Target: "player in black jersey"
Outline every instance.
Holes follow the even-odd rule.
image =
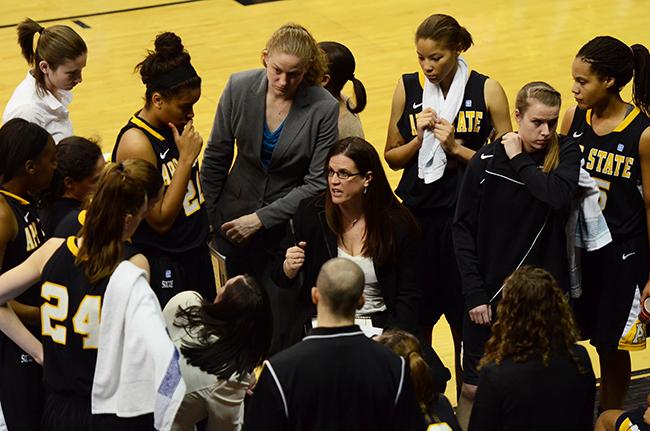
[[[134,242],[149,259],[151,266],[151,285],[162,306],[179,291],[196,290],[207,300],[212,301],[216,294],[216,290],[211,260],[207,244],[209,230],[197,160],[203,141],[193,125],[193,106],[199,99],[201,92],[201,80],[190,63],[190,56],[184,48],[179,37],[172,33],[162,33],[156,37],[155,48],[137,67],[146,86],[145,106],[129,120],[119,133],[113,153],[113,160],[122,161],[131,158],[145,159],[158,167],[164,180],[165,190],[162,200],[152,210],[133,238]]]
[[[88,209],[87,216],[79,237],[55,238],[48,241],[26,261],[0,278],[0,303],[15,296],[36,281],[41,281],[41,301],[40,312],[44,361],[43,378],[48,394],[43,417],[43,430],[71,430],[104,429],[110,425],[116,429],[154,429],[151,415],[125,419],[109,415],[91,416],[91,394],[97,354],[101,309],[108,281],[113,271],[122,260],[127,259],[145,270],[149,268],[147,260],[142,254],[137,254],[125,244],[147,212],[147,196],[141,180],[133,170],[121,163],[108,165],[100,177],[97,191]],[[157,174],[154,166],[144,161],[134,161],[143,164],[145,168]]]
[[[620,409],[629,386],[631,367],[629,350],[645,349],[645,326],[637,320],[641,301],[650,296],[648,237],[648,211],[650,207],[650,70],[650,55],[647,48],[639,44],[630,46],[612,37],[600,35],[581,48],[573,62],[572,71],[574,82],[572,90],[578,105],[568,110],[563,119],[562,132],[577,139],[582,147],[586,168],[601,190],[600,205],[614,242],[598,250],[582,254],[583,295],[576,303],[576,313],[585,338],[589,338],[599,353],[602,379],[600,397],[600,409]],[[633,104],[625,102],[619,93],[633,77]]]
[[[23,119],[13,119],[4,124],[0,130],[0,274],[10,270],[20,264],[39,248],[44,241],[36,207],[32,202],[32,195],[46,188],[51,181],[56,165],[56,148],[53,140],[46,130]],[[42,350],[32,335],[40,332],[38,325],[39,317],[38,309],[39,299],[38,289],[34,286],[11,302],[11,309],[6,305],[0,306],[0,326],[3,330],[9,326],[22,327],[21,337],[10,339],[0,332],[0,403],[5,422],[9,430],[39,430],[43,401],[42,370],[38,363],[42,362]],[[25,324],[28,330],[16,319],[16,313]]]
[[[79,209],[89,195],[93,192],[100,174],[105,166],[105,161],[100,146],[94,141],[78,136],[72,136],[61,140],[57,146],[57,168],[49,188],[41,194],[39,203],[42,207],[40,211],[41,221],[46,238],[52,237],[58,225],[68,213]]]
[[[443,94],[447,95],[458,68],[459,55],[470,47],[473,41],[469,32],[450,16],[438,14],[428,17],[418,28],[415,39],[416,50],[422,71],[403,75],[398,81],[393,98],[384,158],[393,170],[404,170],[396,193],[413,213],[420,224],[427,242],[426,261],[423,265],[428,270],[420,313],[424,332],[430,342],[432,327],[444,312],[451,327],[455,343],[457,384],[461,383],[459,358],[463,310],[463,301],[451,236],[451,224],[463,167],[479,148],[486,144],[494,129],[496,138],[512,130],[507,99],[501,85],[496,81],[475,71],[469,73],[460,109],[452,125],[429,109],[422,111],[424,79],[440,86]],[[448,163],[442,178],[427,185],[418,175],[418,154],[425,130],[433,131],[447,153]]]

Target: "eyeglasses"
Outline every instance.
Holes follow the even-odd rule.
[[[341,180],[346,180],[354,176],[360,175],[361,173],[360,172],[352,173],[349,172],[344,170],[340,171],[336,171],[330,168],[329,168],[327,172],[329,178],[331,178],[335,175]]]

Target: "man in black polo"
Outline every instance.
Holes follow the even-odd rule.
[[[312,300],[317,306],[318,324],[303,341],[265,361],[264,367],[250,404],[247,408],[245,425],[247,431],[290,430],[310,431],[315,430],[394,430],[407,431],[424,429],[424,422],[412,388],[407,363],[387,348],[366,337],[354,322],[355,310],[363,306],[364,274],[356,264],[346,259],[336,258],[324,263],[317,279],[317,286],[312,289]]]

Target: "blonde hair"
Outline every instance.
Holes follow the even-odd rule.
[[[306,71],[304,80],[311,85],[320,84],[327,69],[327,63],[325,55],[322,50],[318,47],[317,42],[307,29],[300,25],[295,23],[287,23],[282,26],[272,34],[266,45],[265,52],[278,52],[293,55],[299,58],[306,67]]]
[[[560,93],[547,83],[539,81],[527,83],[519,91],[516,98],[515,106],[521,116],[526,112],[530,105],[530,100],[535,100],[549,107],[561,107],[561,97]],[[546,174],[558,166],[560,150],[557,132],[554,132],[551,139],[546,155],[544,159],[543,170]]]

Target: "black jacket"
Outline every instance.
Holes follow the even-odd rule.
[[[316,279],[323,264],[328,260],[337,256],[337,239],[335,234],[328,226],[325,213],[325,196],[321,195],[301,201],[293,219],[295,234],[289,232],[282,248],[282,253],[274,266],[273,279],[281,287],[297,287],[301,289],[296,319],[304,323],[315,314],[315,308],[311,300],[311,288],[316,285]],[[394,263],[379,266],[375,263],[375,270],[382,295],[387,308],[388,318],[385,326],[402,329],[415,333],[418,327],[418,303],[420,296],[420,258],[421,240],[413,236],[399,215],[398,210],[386,209],[386,216],[394,219],[395,233],[398,250],[397,259]],[[305,262],[298,276],[291,280],[285,276],[282,267],[285,249],[303,240],[307,243],[305,251]]]
[[[488,364],[481,369],[478,390],[469,425],[469,431],[559,430],[592,431],[595,391],[595,379],[588,353],[584,347],[576,345],[572,349],[573,358],[566,352],[554,354],[550,357],[548,367],[544,365],[540,357],[532,358],[522,363],[515,363],[509,358],[504,359],[500,365]],[[578,369],[577,362],[581,366],[582,372]]]
[[[544,173],[540,167],[543,163],[544,152],[522,153],[510,160],[500,140],[479,150],[468,164],[459,195],[453,227],[454,246],[462,281],[466,310],[489,303],[508,275],[521,265],[533,265],[542,267],[551,273],[564,289],[568,289],[568,264],[566,248],[565,226],[568,219],[570,204],[577,190],[581,155],[578,145],[568,138],[560,138],[560,163],[551,173]]]

